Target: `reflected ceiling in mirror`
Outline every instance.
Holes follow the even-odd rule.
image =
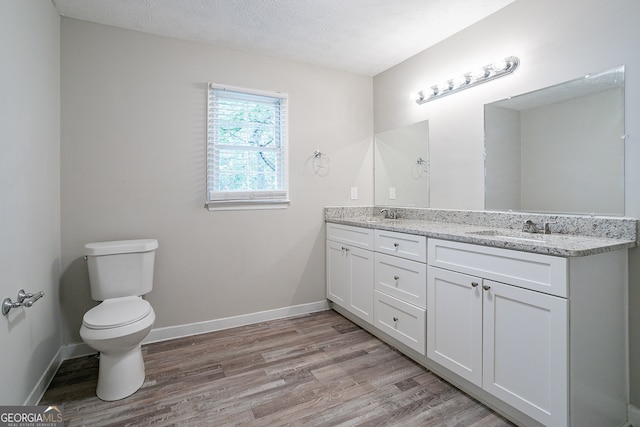
[[[423,121],[414,124],[376,134],[374,142],[374,175],[375,205],[382,206],[429,207],[429,165],[428,148],[429,128],[428,121]]]
[[[624,215],[624,66],[485,105],[485,209],[554,213],[610,215]]]

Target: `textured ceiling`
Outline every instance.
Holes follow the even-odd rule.
[[[208,43],[368,75],[378,74],[480,20],[515,0],[52,0],[60,15],[64,16],[143,32]]]

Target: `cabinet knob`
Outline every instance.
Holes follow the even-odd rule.
[[[396,322],[398,321],[398,318],[397,317],[393,317],[393,321]]]
[[[398,281],[400,277],[396,275],[394,277],[395,282],[396,281]]]
[[[394,243],[394,247],[397,248],[401,245],[398,243]]]
[[[483,285],[483,289],[486,291],[488,291],[490,288],[491,287],[487,285]]]
[[[473,288],[477,287],[479,285],[478,282],[472,282],[471,285]]]

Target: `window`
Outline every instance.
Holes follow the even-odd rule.
[[[210,83],[208,95],[207,172],[207,206],[210,210],[239,209],[281,208],[288,205],[287,158],[287,95],[281,93],[260,91],[220,85]]]

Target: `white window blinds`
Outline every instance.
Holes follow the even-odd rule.
[[[266,92],[220,85],[210,83],[208,99],[207,168],[207,207],[211,209],[266,208],[285,207],[288,202],[287,161],[287,95],[276,92]]]

